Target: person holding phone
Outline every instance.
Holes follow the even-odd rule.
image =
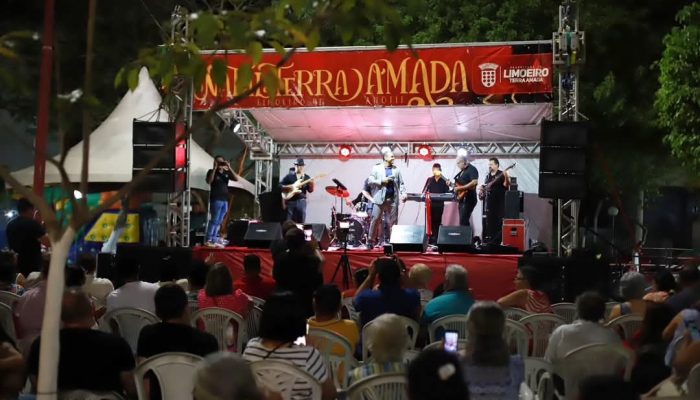
[[[223,158],[220,154],[214,157],[214,163],[213,168],[207,171],[206,178],[207,182],[210,186],[210,218],[207,228],[206,241],[205,245],[211,247],[222,247],[226,244],[220,236],[221,225],[228,210],[229,193],[228,192],[228,184],[229,180],[237,181],[237,177],[233,172],[230,163]]]

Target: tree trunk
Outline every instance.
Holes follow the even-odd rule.
[[[76,234],[74,228],[69,225],[59,240],[51,243],[52,251],[47,282],[47,289],[41,333],[41,348],[39,360],[39,369],[37,393],[37,400],[55,400],[57,396],[57,385],[59,354],[59,341],[60,319],[62,298],[65,284],[65,267],[70,248]]]

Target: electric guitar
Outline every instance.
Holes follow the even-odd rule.
[[[469,184],[461,185],[455,182],[454,192],[456,196],[456,198],[458,202],[462,200],[470,190],[474,190],[473,188],[468,190],[467,185]]]
[[[284,201],[288,201],[296,195],[302,192],[301,188],[305,185],[317,179],[320,179],[328,175],[325,173],[323,173],[306,180],[298,180],[292,184],[285,187],[289,191],[283,191],[281,195]]]
[[[491,189],[500,176],[501,176],[506,172],[515,167],[516,163],[513,163],[504,170],[496,175],[493,180],[486,185],[482,185],[480,189],[479,188],[478,198],[483,201],[486,196],[486,194],[490,192]]]

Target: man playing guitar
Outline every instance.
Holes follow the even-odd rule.
[[[477,201],[476,189],[478,182],[478,172],[476,168],[469,163],[467,156],[458,156],[456,160],[457,166],[460,170],[454,178],[454,191],[459,203],[459,207],[460,225],[465,226],[470,226],[470,218]]]
[[[489,172],[486,177],[484,182],[479,191],[479,199],[483,201],[483,238],[485,243],[501,244],[502,235],[502,222],[504,214],[505,200],[505,192],[510,184],[510,178],[507,172],[516,165],[514,163],[503,171],[499,170],[500,164],[498,158],[489,158]]]
[[[306,194],[314,191],[314,183],[312,178],[304,172],[305,164],[303,158],[298,158],[295,162],[295,171],[291,172],[282,179],[280,183],[283,193],[296,192],[291,198],[286,199],[287,219],[299,223],[304,223],[306,215]],[[300,183],[304,183],[302,186]]]

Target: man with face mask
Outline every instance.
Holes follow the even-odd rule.
[[[373,168],[368,180],[374,204],[370,226],[370,231],[368,237],[368,248],[373,248],[377,243],[380,228],[384,226],[390,231],[391,227],[396,224],[398,217],[398,211],[399,201],[406,201],[406,190],[404,181],[398,167],[394,165],[395,158],[392,150],[387,150],[382,153],[383,158],[383,162],[376,164]],[[385,232],[384,236],[386,241],[390,236],[389,232]]]
[[[438,162],[432,165],[432,172],[433,176],[427,178],[423,191],[432,194],[447,193],[451,192],[448,182],[442,175],[441,165]],[[430,209],[430,217],[432,233],[429,239],[431,244],[436,244],[439,228],[441,224],[444,207],[444,201],[439,201],[431,200]]]

